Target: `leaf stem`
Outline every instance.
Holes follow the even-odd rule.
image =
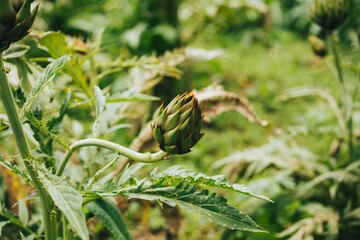
[[[341,65],[341,60],[339,55],[337,49],[335,42],[335,40],[333,34],[330,33],[329,36],[331,48],[335,59],[335,64],[337,71],[339,80],[341,83],[342,84],[344,83],[342,70]]]
[[[6,74],[3,62],[2,52],[0,52],[0,89],[1,97],[15,140],[19,151],[21,156],[24,161],[25,166],[34,185],[39,195],[42,207],[45,234],[46,240],[56,240],[56,223],[51,221],[51,211],[50,206],[52,201],[46,192],[43,188],[41,183],[38,179],[37,172],[32,166],[28,159],[34,160],[31,154],[23,129],[22,125],[18,116],[18,112],[16,106]]]
[[[93,196],[89,197],[83,198],[83,205],[85,205],[90,202],[93,201],[97,200],[98,199],[102,197],[99,196]]]
[[[70,158],[73,152],[77,149],[84,147],[95,146],[108,149],[118,153],[127,157],[135,161],[148,163],[160,161],[165,159],[168,154],[167,152],[161,151],[152,154],[150,153],[139,153],[135,151],[115,143],[108,141],[100,139],[83,139],[85,140],[80,140],[76,142],[70,146],[70,151],[68,150],[63,157],[56,172],[56,176],[61,176],[64,170],[66,165]]]
[[[347,99],[351,97],[350,96],[346,90],[344,80],[341,64],[341,59],[337,49],[334,37],[332,33],[329,33],[329,39],[332,51],[334,56],[336,69],[338,74],[338,78],[340,83],[340,91],[341,100],[343,104],[344,108],[344,112],[343,113],[346,120],[347,132],[347,137],[348,151],[349,163],[353,162],[354,158],[353,134],[353,123],[352,108],[352,104],[350,99]]]
[[[62,234],[63,240],[69,240],[69,237],[68,234],[69,236],[67,221],[65,216],[63,215],[61,216],[62,224]]]

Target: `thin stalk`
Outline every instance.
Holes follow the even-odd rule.
[[[340,93],[344,108],[345,108],[344,113],[344,118],[347,119],[347,138],[348,148],[349,154],[348,155],[350,164],[354,159],[353,133],[353,126],[352,107],[347,98],[349,95],[347,91],[346,91],[343,74],[341,64],[341,59],[337,49],[333,34],[330,33],[329,36],[330,43],[332,51],[334,56],[335,62],[335,66],[338,74],[338,78],[340,83],[340,89],[341,93]],[[348,112],[350,114],[347,116]]]
[[[334,55],[335,60],[335,64],[337,71],[339,80],[342,84],[344,83],[342,70],[341,65],[341,60],[338,52],[337,49],[334,37],[332,34],[329,34],[330,43],[332,51]]]
[[[66,165],[70,158],[73,152],[77,149],[84,147],[95,146],[112,150],[131,159],[135,161],[148,163],[160,161],[165,159],[168,153],[161,151],[153,154],[149,153],[139,153],[133,150],[127,148],[118,144],[109,141],[98,139],[83,139],[85,140],[80,140],[76,142],[70,146],[70,151],[68,150],[63,157],[56,172],[56,176],[61,176],[64,170]]]
[[[51,211],[50,206],[52,201],[51,199],[43,188],[41,182],[37,178],[37,173],[28,160],[29,159],[35,160],[34,159],[31,154],[23,129],[22,125],[18,116],[18,113],[8,80],[6,74],[3,63],[2,52],[0,52],[0,89],[1,97],[15,140],[19,151],[21,156],[24,161],[25,166],[34,185],[39,195],[42,207],[45,235],[47,240],[56,240],[56,223],[51,222]]]
[[[349,157],[349,162],[352,163],[354,161],[355,157],[355,151],[353,141],[353,119],[352,114],[351,114],[347,123],[348,133],[348,139]]]

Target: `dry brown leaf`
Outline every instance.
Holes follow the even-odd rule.
[[[16,214],[18,213],[18,205],[15,205],[18,201],[24,198],[30,194],[31,188],[30,186],[26,186],[20,177],[18,176],[14,173],[4,167],[0,165],[0,174],[2,174],[4,180],[6,185],[6,200],[8,205],[12,212]],[[29,205],[29,201],[25,201],[24,204]],[[4,158],[6,158],[6,156],[2,150],[1,151],[3,154]]]
[[[268,121],[262,120],[258,117],[253,108],[247,99],[232,92],[225,91],[221,85],[211,85],[199,91],[193,91],[202,105],[202,109],[205,116],[204,121],[209,122],[216,116],[224,112],[233,110],[238,112],[248,119],[251,122],[256,122],[265,127],[268,123]]]

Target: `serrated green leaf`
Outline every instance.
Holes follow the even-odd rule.
[[[214,187],[216,188],[228,190],[240,193],[260,199],[268,201],[273,203],[273,201],[265,196],[252,193],[246,186],[238,184],[233,184],[226,180],[225,176],[221,175],[211,176],[207,176],[201,173],[197,172],[191,172],[187,169],[185,169],[178,165],[175,165],[157,174],[153,173],[151,177],[152,177],[152,183],[161,180],[164,184],[173,185],[178,184],[182,182],[193,184],[200,186]]]
[[[96,117],[93,128],[93,137],[96,137],[96,131],[98,126],[98,122],[100,121],[101,112],[102,113],[105,107],[105,102],[106,100],[104,95],[102,91],[98,86],[94,86],[95,90],[95,99]]]
[[[99,219],[103,222],[103,223],[109,230],[112,234],[115,239],[123,240],[130,240],[132,239],[126,226],[126,224],[123,218],[121,213],[114,205],[103,199],[98,199],[95,201],[89,202],[86,206],[89,210],[91,212]]]
[[[114,191],[114,195],[126,196],[130,198],[134,198],[148,200],[154,200],[163,202],[171,206],[179,206],[191,212],[193,211],[198,213],[210,220],[218,224],[231,229],[235,229],[244,231],[265,232],[262,228],[255,223],[247,214],[241,212],[236,208],[226,203],[226,199],[222,197],[216,197],[215,194],[209,194],[208,190],[196,191],[196,185],[187,184],[184,188],[183,183],[178,184],[176,187],[163,185],[163,182],[159,182],[152,184],[142,182],[137,185],[120,189],[118,191]]]
[[[147,164],[145,163],[136,163],[138,164],[134,164],[129,167],[129,165],[127,165],[123,171],[122,171],[118,177],[118,180],[116,181],[115,188],[116,188],[120,187],[130,179],[133,175],[136,172],[144,166]]]
[[[113,160],[106,165],[95,173],[93,177],[91,178],[90,179],[87,184],[85,188],[85,192],[87,192],[88,189],[90,189],[95,179],[101,174],[108,169],[114,165],[119,158],[119,156],[116,156]]]
[[[83,200],[81,194],[72,187],[69,183],[62,178],[56,176],[47,171],[48,170],[41,166],[41,170],[38,170],[38,174],[46,190],[49,194],[53,200],[55,204],[61,211],[66,217],[69,222],[71,227],[76,231],[80,238],[84,240],[88,240],[89,238],[88,230],[86,225],[85,216],[82,210],[82,204]]]
[[[46,126],[45,127],[41,121],[37,120],[31,111],[26,111],[26,116],[29,121],[32,128],[34,128],[34,135],[35,139],[39,141],[40,144],[43,144],[44,136],[49,138],[55,141],[64,147],[68,150],[70,150],[70,147],[65,142],[63,139],[49,131],[49,130]],[[45,148],[49,148],[48,151],[52,151],[51,141],[48,146]],[[41,132],[44,135],[40,135]],[[35,131],[37,130],[38,132]]]
[[[31,91],[24,105],[20,114],[20,117],[23,117],[25,111],[29,110],[34,102],[45,88],[53,79],[55,76],[56,71],[62,68],[66,62],[70,60],[72,56],[68,55],[65,55],[55,60],[48,65],[43,72],[40,77],[36,82]]]

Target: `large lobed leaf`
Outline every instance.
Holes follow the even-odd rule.
[[[246,186],[238,184],[232,184],[222,175],[211,176],[207,176],[201,173],[197,172],[190,172],[186,169],[184,169],[180,166],[176,165],[169,168],[160,173],[152,173],[153,180],[160,180],[164,183],[171,185],[178,184],[181,182],[184,182],[201,186],[213,187],[228,190],[238,192],[250,196],[271,202],[274,202],[265,196],[252,193]]]
[[[224,226],[231,229],[235,229],[244,231],[265,232],[262,228],[255,223],[247,214],[241,212],[233,206],[228,204],[226,199],[222,197],[216,197],[215,193],[209,194],[208,189],[197,191],[197,186],[188,183],[185,185],[183,181],[176,186],[169,186],[160,181],[153,183],[146,181],[141,181],[136,184],[136,186],[130,186],[121,188],[110,193],[93,193],[102,196],[126,196],[130,198],[134,198],[153,201],[154,200],[165,203],[171,206],[179,206],[191,212],[193,211],[220,225]]]
[[[89,236],[87,228],[84,214],[82,210],[82,205],[83,199],[79,192],[74,189],[64,178],[58,177],[52,174],[44,167],[40,167],[40,170],[38,170],[38,174],[46,190],[49,194],[53,200],[55,204],[61,211],[66,217],[69,222],[71,227],[76,231],[80,238],[84,240],[88,240]]]

